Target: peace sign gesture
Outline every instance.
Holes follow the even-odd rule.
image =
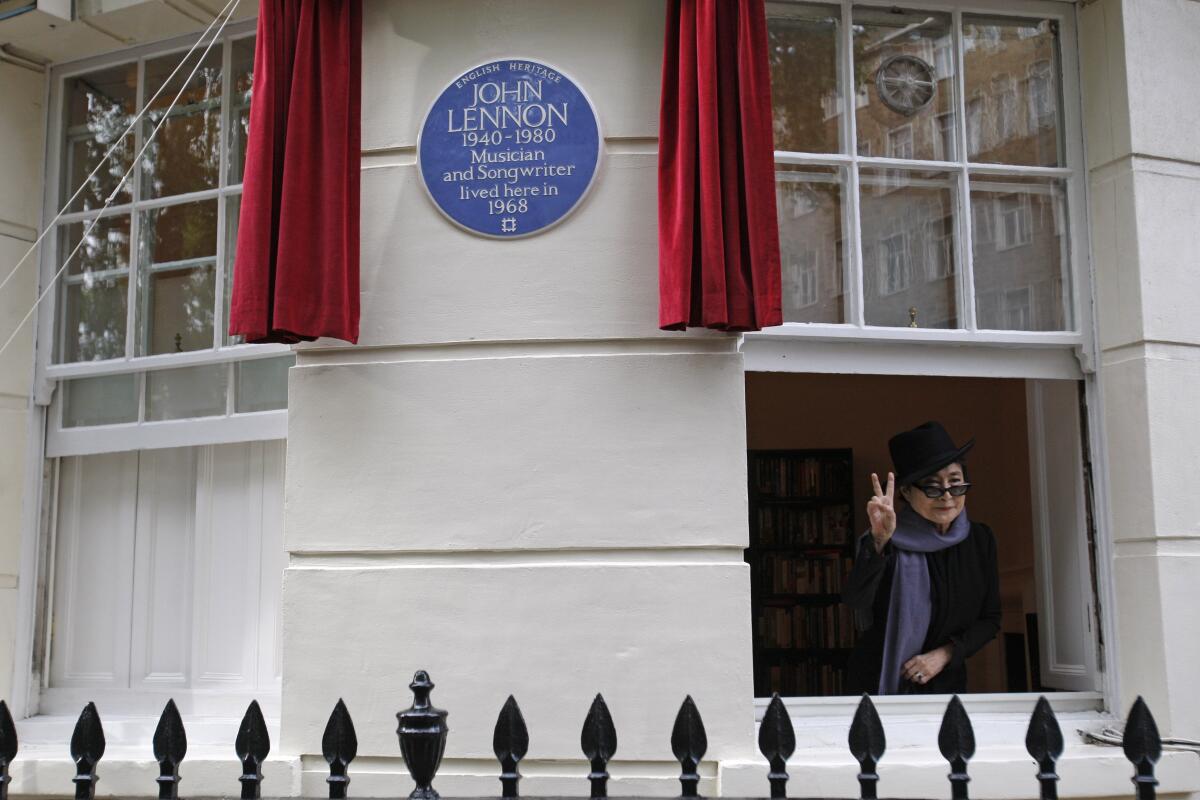
[[[896,530],[896,515],[894,505],[894,474],[889,471],[886,492],[882,488],[877,474],[872,472],[871,477],[875,495],[867,503],[867,515],[870,522],[870,529],[876,551],[881,552]]]

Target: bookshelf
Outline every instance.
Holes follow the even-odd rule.
[[[854,535],[852,479],[853,465],[851,449],[802,450],[750,450],[748,455],[750,546],[744,555],[751,568],[755,696],[764,697],[776,691],[785,696],[823,696],[841,694],[844,686],[846,664],[855,642],[852,612],[839,602],[842,583],[852,564]]]

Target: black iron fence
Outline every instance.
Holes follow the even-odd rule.
[[[410,687],[414,694],[413,706],[397,714],[400,749],[416,787],[409,796],[415,800],[438,800],[432,784],[443,755],[448,731],[445,711],[433,707],[429,697],[434,686],[425,670],[417,672]],[[1153,770],[1163,751],[1160,736],[1150,711],[1139,696],[1131,709],[1124,731],[1123,749],[1134,770],[1133,780],[1136,800],[1153,800],[1157,783]],[[849,750],[859,765],[860,800],[876,800],[881,780],[877,770],[886,748],[884,728],[870,697],[863,695],[848,733]],[[952,800],[968,800],[968,763],[975,753],[974,731],[962,702],[955,696],[947,703],[938,737],[939,750],[949,764],[949,789]],[[1036,778],[1042,800],[1057,800],[1057,763],[1065,743],[1050,703],[1042,696],[1031,716],[1024,744],[1037,765]],[[767,778],[771,798],[787,798],[787,761],[797,747],[794,727],[783,701],[775,694],[759,727],[758,747],[769,763]],[[581,735],[581,749],[590,763],[590,798],[607,798],[608,764],[617,750],[617,731],[604,699],[598,693],[585,718]],[[519,798],[519,763],[528,752],[529,733],[516,700],[510,695],[501,710],[493,734],[493,748],[500,765],[501,797]],[[153,756],[159,764],[158,795],[161,800],[178,800],[181,767],[187,751],[186,731],[175,703],[168,700],[153,737]],[[705,729],[697,706],[688,695],[677,714],[670,742],[675,759],[681,763],[681,798],[698,797],[698,767],[708,747]],[[71,737],[70,752],[76,765],[75,796],[79,800],[94,800],[98,765],[105,752],[105,736],[96,706],[90,702],[83,710]],[[328,797],[346,798],[350,781],[349,768],[357,753],[357,736],[345,703],[337,701],[322,737],[322,752],[329,765]],[[241,799],[260,799],[263,779],[261,768],[270,751],[269,735],[258,702],[251,702],[235,738],[235,752],[241,763]],[[7,800],[9,768],[19,752],[16,730],[6,704],[0,700],[0,800]]]

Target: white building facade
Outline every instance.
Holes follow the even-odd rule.
[[[1074,731],[1104,729],[1144,696],[1164,736],[1200,739],[1200,701],[1190,685],[1199,650],[1200,531],[1186,477],[1200,445],[1200,329],[1190,310],[1200,296],[1200,189],[1198,4],[1189,0],[926,0],[889,19],[893,3],[768,3],[775,53],[808,52],[803,81],[776,84],[776,159],[787,324],[749,335],[657,330],[657,150],[664,8],[658,0],[363,0],[361,341],[249,346],[225,334],[257,10],[249,0],[172,75],[224,4],[209,0],[79,0],[72,11],[45,2],[0,4],[0,280],[48,227],[41,247],[0,291],[0,342],[22,327],[0,359],[0,693],[21,721],[13,794],[64,794],[74,770],[66,748],[78,709],[95,699],[110,735],[98,792],[137,796],[155,793],[149,737],[168,696],[180,705],[192,739],[183,789],[198,796],[234,790],[233,735],[249,698],[261,701],[273,737],[265,792],[282,797],[325,793],[320,734],[339,696],[353,713],[360,744],[351,793],[386,797],[411,788],[393,733],[414,671],[428,669],[452,730],[436,786],[444,795],[495,795],[491,729],[507,695],[518,698],[532,736],[522,789],[528,794],[582,794],[587,767],[577,737],[592,696],[602,691],[618,727],[612,794],[677,795],[669,732],[683,695],[694,697],[709,733],[700,792],[734,797],[765,794],[766,762],[758,755],[760,606],[745,550],[756,542],[746,451],[855,446],[856,507],[870,471],[886,470],[886,435],[935,415],[977,442],[973,507],[1022,534],[1001,542],[1006,614],[1035,647],[1023,689],[1001,678],[1011,638],[972,659],[975,797],[1027,797],[1035,770],[1022,741],[1039,690],[1051,697],[1069,742],[1060,767],[1063,797],[1127,797],[1130,769],[1119,749],[1084,744]],[[443,219],[420,183],[416,144],[424,116],[442,89],[471,66],[513,55],[558,66],[591,96],[604,139],[597,179],[583,203],[551,231],[511,242],[473,236]],[[792,794],[850,796],[858,789],[845,738],[857,697],[788,697],[798,736]],[[946,772],[935,738],[945,698],[878,698],[890,745],[879,770],[887,796],[941,796]],[[892,42],[928,33],[928,61],[939,84],[937,101],[899,126],[876,114],[875,62]],[[1175,749],[1158,766],[1164,796],[1200,795],[1200,763]],[[145,109],[134,137],[90,176],[124,124]],[[971,75],[988,53],[1013,63],[975,83]]]

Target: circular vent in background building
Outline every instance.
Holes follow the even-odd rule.
[[[925,61],[915,56],[902,54],[890,57],[883,61],[876,73],[876,86],[881,99],[888,108],[910,117],[930,103],[935,94],[936,84],[933,67]]]

